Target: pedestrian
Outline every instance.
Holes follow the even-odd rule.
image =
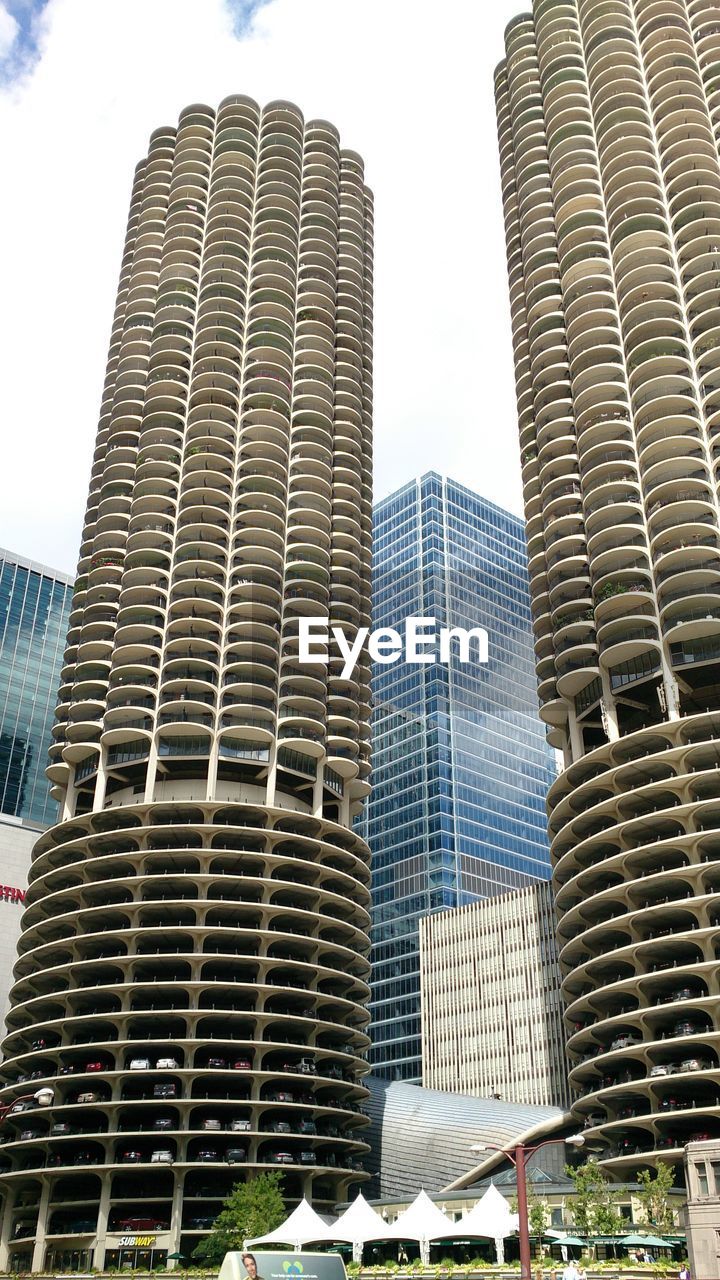
[[[679,1273],[679,1280],[692,1280],[691,1274],[688,1266],[687,1262],[683,1263],[683,1264]]]
[[[580,1273],[574,1261],[570,1260],[562,1273],[562,1280],[581,1280]]]

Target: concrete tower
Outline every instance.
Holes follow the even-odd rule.
[[[716,9],[703,0],[537,0],[533,13],[510,24],[496,86],[539,693],[551,743],[564,751],[566,768],[550,792],[550,828],[576,1117],[603,1145],[607,1169],[620,1179],[661,1157],[679,1166],[687,1139],[720,1134],[720,747],[720,515],[717,466],[720,455],[720,33]]]
[[[49,1083],[54,1106],[15,1114],[3,1153],[8,1203],[1,1249],[22,1266],[94,1265],[158,1264],[170,1252],[190,1254],[238,1177],[281,1166],[289,1202],[305,1194],[327,1208],[361,1176],[367,989],[368,849],[350,827],[369,775],[369,667],[362,663],[344,680],[339,653],[321,667],[298,662],[298,619],[309,614],[328,616],[349,634],[369,621],[371,516],[372,204],[358,155],[340,148],[336,128],[324,121],[306,122],[292,104],[231,97],[217,109],[191,105],[174,128],[159,128],[136,171],[50,768],[62,820],[36,843],[6,1041],[2,1101]]]

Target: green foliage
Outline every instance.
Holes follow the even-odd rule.
[[[237,1184],[227,1199],[210,1233],[194,1250],[193,1257],[201,1261],[212,1265],[221,1263],[227,1251],[242,1250],[245,1240],[264,1235],[278,1227],[285,1220],[286,1212],[280,1189],[282,1175],[277,1171],[271,1171]]]
[[[659,1163],[655,1171],[655,1176],[648,1170],[641,1170],[636,1177],[642,1189],[638,1194],[644,1221],[650,1226],[654,1227],[660,1234],[671,1229],[673,1225],[673,1214],[669,1194],[674,1185],[674,1178],[671,1166]]]
[[[595,1158],[591,1158],[576,1168],[566,1165],[566,1172],[575,1185],[575,1195],[573,1205],[575,1226],[581,1233],[595,1235],[611,1235],[620,1234],[623,1229],[623,1220],[617,1205],[617,1193],[613,1191],[612,1186]]]

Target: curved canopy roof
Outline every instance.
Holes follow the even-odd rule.
[[[432,1195],[471,1184],[479,1162],[471,1147],[487,1145],[511,1146],[522,1138],[542,1137],[561,1127],[566,1118],[562,1108],[512,1103],[507,1101],[445,1092],[399,1082],[383,1081],[371,1076],[364,1082],[370,1087],[370,1097],[365,1105],[372,1123],[362,1136],[372,1145],[365,1159],[366,1167],[373,1176],[373,1199],[413,1198],[423,1185]]]

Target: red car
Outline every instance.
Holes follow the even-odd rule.
[[[87,1072],[100,1072],[105,1070],[105,1063],[98,1061],[92,1061],[85,1064],[84,1070]]]
[[[234,1060],[232,1064],[232,1068],[238,1070],[252,1070],[252,1060],[248,1057],[242,1057]]]
[[[166,1230],[169,1225],[167,1221],[161,1221],[152,1217],[129,1217],[117,1221],[117,1229],[123,1231],[157,1231]]]

